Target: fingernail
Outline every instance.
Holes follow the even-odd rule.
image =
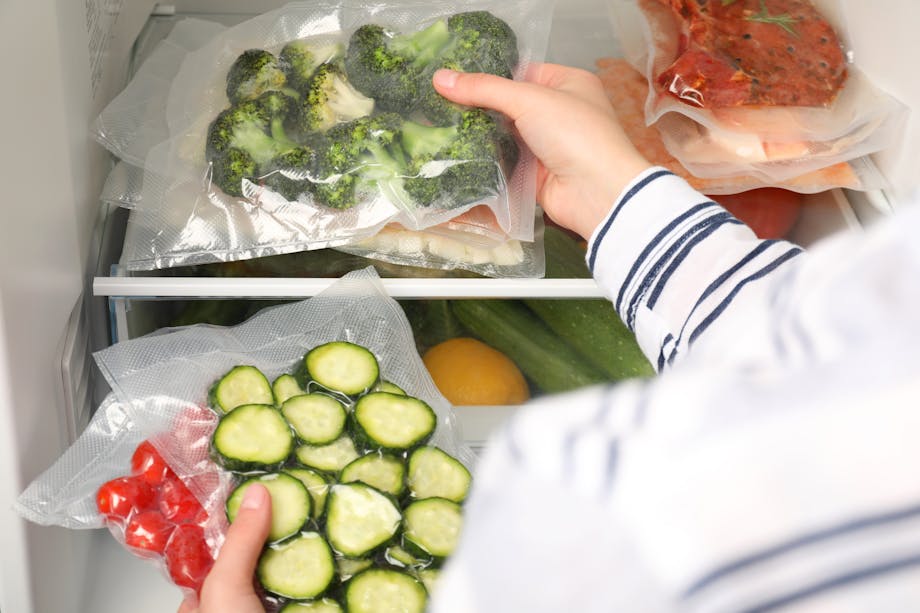
[[[243,499],[240,506],[241,509],[256,509],[263,506],[267,492],[266,488],[259,484],[253,484],[248,487],[244,493]]]
[[[447,88],[453,88],[457,81],[459,75],[458,72],[448,69],[438,69],[433,76],[433,82],[437,85]]]

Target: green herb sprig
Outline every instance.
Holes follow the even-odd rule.
[[[777,25],[793,36],[798,37],[798,33],[792,25],[799,20],[788,13],[776,15],[770,15],[766,6],[766,0],[760,0],[761,12],[752,15],[744,16],[746,21]],[[737,0],[722,0],[724,5],[730,4]]]

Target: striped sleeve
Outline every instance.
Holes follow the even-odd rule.
[[[684,180],[661,168],[652,168],[639,175],[625,190],[588,243],[587,264],[625,323],[636,333],[642,349],[659,371],[679,359],[694,345],[694,356],[709,353],[704,347],[716,348],[706,359],[725,359],[737,363],[747,358],[763,359],[776,354],[777,344],[769,335],[764,321],[769,318],[770,298],[781,277],[791,274],[802,254],[802,249],[785,241],[758,240],[750,229],[713,201],[693,190]],[[750,324],[743,343],[724,343],[718,330],[740,310]]]

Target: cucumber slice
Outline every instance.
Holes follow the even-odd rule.
[[[274,404],[274,398],[271,385],[265,375],[255,367],[250,365],[240,365],[233,368],[216,382],[209,391],[209,404],[219,413],[227,413],[239,406],[250,404]]]
[[[272,383],[272,387],[274,402],[279,407],[287,400],[292,397],[306,393],[292,374],[282,374]]]
[[[365,558],[357,559],[342,557],[337,557],[336,562],[340,580],[344,582],[361,572],[371,567],[374,563],[372,559]]]
[[[212,436],[212,447],[216,461],[228,470],[236,472],[261,471],[271,470],[281,465],[291,453],[294,443],[294,437],[288,424],[282,415],[273,405],[250,404],[240,406],[232,410],[221,418]]]
[[[272,473],[247,480],[235,488],[227,499],[226,508],[227,517],[231,523],[236,519],[245,492],[253,483],[260,483],[268,489],[272,502],[272,513],[271,526],[268,537],[268,542],[277,542],[300,532],[311,517],[312,500],[305,486],[299,479],[284,473]]]
[[[284,470],[284,472],[296,478],[302,482],[306,488],[312,500],[312,516],[315,520],[323,514],[325,507],[325,502],[329,486],[329,481],[320,473],[310,469],[304,468],[289,468]]]
[[[330,443],[338,438],[344,430],[347,414],[345,407],[339,402],[330,396],[323,394],[303,394],[292,397],[285,401],[281,407],[282,414],[292,427],[295,433],[300,440],[313,445],[321,445]]]
[[[300,445],[295,451],[295,456],[299,462],[305,466],[326,472],[337,473],[349,463],[360,456],[355,448],[353,440],[345,434],[331,443],[324,445]]]
[[[387,563],[394,567],[411,568],[420,568],[429,565],[431,562],[430,558],[421,559],[413,555],[401,547],[393,545],[387,548],[384,553],[384,558]]]
[[[402,517],[398,508],[390,498],[372,487],[359,483],[333,485],[330,489],[327,502],[326,524],[325,528],[327,540],[336,552],[346,557],[355,558],[364,557],[392,539],[399,528]]]
[[[267,591],[283,597],[295,599],[308,599],[315,598],[323,594],[331,584],[335,576],[335,566],[333,556],[328,544],[317,532],[306,532],[285,542],[271,546],[264,551],[258,563],[257,575],[262,585]]]
[[[380,449],[400,452],[425,443],[434,434],[437,418],[432,408],[420,399],[383,392],[372,392],[361,397],[354,406],[353,415],[357,437],[369,446]]]
[[[306,354],[303,360],[305,378],[327,389],[340,392],[350,396],[357,396],[375,387],[379,377],[379,365],[375,356],[367,349],[359,345],[343,341],[334,341],[317,346]]]
[[[417,579],[401,571],[375,568],[364,571],[353,578],[347,584],[344,597],[346,609],[349,613],[423,613],[427,603],[427,593],[423,585]]]
[[[322,599],[304,602],[293,601],[288,603],[281,609],[279,613],[344,613],[340,604],[334,600],[327,598]]]
[[[408,394],[401,388],[395,384],[389,381],[381,380],[377,385],[373,391],[377,391],[390,393],[404,396]]]
[[[370,453],[353,461],[343,468],[339,479],[341,483],[362,482],[390,495],[397,496],[401,495],[405,488],[405,465],[403,461],[389,454]]]
[[[455,502],[440,498],[429,498],[413,502],[404,509],[403,525],[404,523],[403,542],[409,552],[429,556],[441,561],[453,552],[458,542],[463,521],[461,507]]]
[[[433,595],[436,584],[440,576],[440,570],[435,568],[428,568],[417,571],[417,578],[422,582],[429,595]]]
[[[462,502],[468,494],[471,483],[471,475],[468,469],[458,460],[437,447],[425,446],[413,451],[409,457],[407,484],[412,497],[418,499],[436,497],[444,498],[456,502]]]

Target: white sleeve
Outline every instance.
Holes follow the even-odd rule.
[[[763,244],[779,249],[765,261],[736,278],[712,268],[713,279],[732,278],[732,287],[720,302],[743,295],[765,269],[781,275],[786,261],[801,260],[793,275],[759,297],[768,304],[741,308],[731,301],[709,331],[718,331],[729,355],[723,361],[716,345],[696,346],[680,364],[654,379],[544,397],[525,406],[494,436],[476,470],[460,545],[448,563],[433,596],[433,613],[601,611],[708,613],[920,610],[920,414],[920,315],[920,247],[920,205],[881,226],[869,236],[840,236],[813,249],[806,261],[787,243],[761,243],[741,233],[720,234],[713,252],[700,243],[709,260],[736,269],[740,253]],[[610,239],[648,243],[662,233],[661,226],[633,216],[636,225],[609,233],[629,216],[617,216],[602,235],[593,263],[601,277],[624,280],[620,313],[629,315],[628,304],[646,305],[645,315],[656,318],[663,329],[646,339],[701,326],[692,314],[702,292],[687,300],[670,296],[665,313],[658,309],[685,266],[676,268],[651,309],[647,307],[658,276],[648,268],[617,261]],[[759,345],[744,339],[746,309],[793,335],[781,337],[785,358],[767,342],[762,363],[753,359],[760,348],[736,362],[737,350]],[[642,206],[666,206],[653,197]]]
[[[733,364],[751,360],[764,361],[778,356],[770,325],[772,296],[805,257],[801,248],[785,241],[758,240],[751,230],[716,203],[694,190],[683,179],[657,166],[642,173],[629,184],[589,241],[587,259],[589,267],[625,323],[636,333],[639,344],[658,371],[684,358],[692,345],[694,358]],[[722,331],[738,312],[746,323],[743,335],[726,338]]]

